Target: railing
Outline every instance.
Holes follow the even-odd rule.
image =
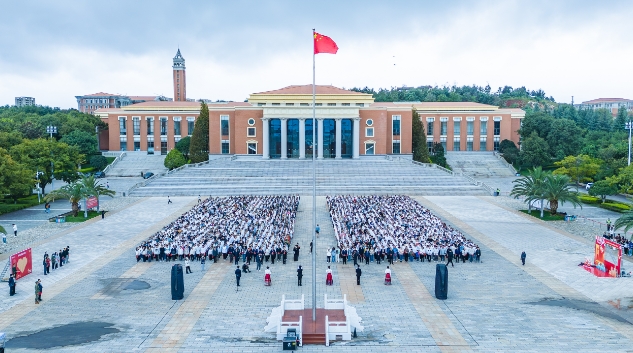
[[[103,172],[106,174],[121,160],[125,157],[126,153],[127,152],[121,152],[120,154],[116,155],[116,156],[115,160],[104,169]],[[107,157],[111,157],[115,155],[106,155],[106,153],[113,153],[111,152],[104,152],[101,154]]]
[[[119,152],[115,151],[107,151],[105,152],[101,152],[101,155],[105,157],[117,157],[121,154],[126,152],[124,151]]]
[[[345,310],[347,302],[346,298],[346,294],[345,293],[342,299],[329,299],[327,298],[327,294],[324,294],[324,309],[329,310]]]
[[[325,346],[329,346],[329,319],[327,314],[325,317]]]
[[[329,318],[326,314],[325,323],[326,328],[325,333],[325,341],[326,339],[325,345],[329,347],[330,336],[334,336],[336,340],[336,335],[341,335],[343,340],[351,340],[351,327],[346,315],[346,321],[329,321]]]
[[[493,155],[502,161],[505,165],[508,168],[515,174],[517,173],[516,169],[509,163],[505,160],[499,152],[495,151],[493,151]]]

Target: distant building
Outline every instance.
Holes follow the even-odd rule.
[[[35,98],[31,97],[15,97],[15,106],[19,107],[30,106],[34,106],[35,104]]]
[[[173,77],[174,97],[174,101],[188,101],[186,97],[186,75],[185,60],[182,56],[178,48],[176,55],[173,59]]]
[[[576,107],[584,109],[606,109],[610,110],[613,116],[616,116],[620,106],[624,106],[629,113],[633,112],[633,100],[620,98],[600,98],[587,101],[583,102],[580,104],[576,105]]]
[[[80,96],[76,96],[78,104],[78,110],[85,113],[93,114],[97,109],[106,108],[120,108],[128,105],[150,101],[170,101],[173,99],[162,96],[129,96],[101,92],[92,94]]]

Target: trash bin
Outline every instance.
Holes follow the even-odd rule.
[[[297,346],[297,336],[296,329],[294,328],[289,328],[286,335],[283,339],[283,350],[296,350]]]
[[[435,291],[435,295],[437,299],[443,300],[447,299],[448,283],[448,270],[446,264],[436,264]]]
[[[172,300],[180,300],[184,298],[184,279],[182,266],[180,264],[176,264],[172,266],[171,277],[171,288]]]
[[[65,217],[63,216],[57,216],[56,221],[56,223],[65,223]]]

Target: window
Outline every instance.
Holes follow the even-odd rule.
[[[181,120],[175,120],[174,118],[174,135],[179,136],[181,135]]]
[[[149,137],[148,136],[147,148],[148,146],[148,151],[153,151],[154,149],[154,143],[153,136]]]
[[[248,120],[248,124],[251,126],[255,125],[255,119],[251,118]]]
[[[427,147],[430,154],[432,154],[433,150],[433,146],[434,142],[432,141],[427,141]]]
[[[222,115],[220,116],[221,122],[221,135],[224,136],[228,136],[229,134],[229,116],[227,115]]]
[[[375,144],[372,142],[365,144],[365,155],[374,155],[375,153]]]
[[[322,103],[315,103],[315,106],[322,106]]]
[[[327,103],[327,106],[336,106],[336,103]]]
[[[300,106],[309,106],[309,103],[300,103]]]
[[[427,124],[427,135],[433,135],[434,131],[434,122],[432,121],[428,121]]]
[[[442,146],[445,152],[447,149],[446,137],[440,137],[440,143]]]
[[[480,151],[487,151],[486,145],[487,143],[487,137],[485,136],[481,136],[480,139]]]
[[[358,107],[364,107],[364,103],[356,103],[355,105]]]
[[[191,136],[193,134],[195,121],[194,118],[187,118],[187,132],[188,136]]]
[[[264,106],[267,104],[265,103],[260,102],[256,104],[258,105],[256,106]]]
[[[247,143],[247,154],[252,155],[257,154],[257,143]]]
[[[167,135],[167,117],[160,117],[160,135],[165,136],[163,135]]]
[[[500,135],[500,121],[495,121],[493,122],[494,124],[494,135]]]
[[[126,121],[125,117],[119,117],[119,121],[120,135],[126,135]]]
[[[294,106],[294,103],[285,103],[286,106]]]
[[[499,148],[500,138],[499,136],[494,136],[494,138],[493,143],[494,143],[493,147],[494,151],[498,151]]]
[[[460,134],[460,127],[461,121],[454,121],[454,136],[459,136]]]
[[[140,117],[133,117],[133,134],[136,135],[140,135]]]
[[[400,154],[400,140],[394,140],[392,144],[392,153],[395,154]]]
[[[456,136],[454,137],[453,146],[453,151],[459,151],[461,150],[460,137]]]
[[[147,135],[153,135],[154,133],[154,118],[152,117],[147,117],[146,120],[147,118],[146,124],[147,122]]]
[[[397,136],[401,135],[400,134],[400,124],[401,116],[399,115],[395,115],[393,116],[392,117],[392,135]]]
[[[134,151],[140,151],[140,141],[134,141]]]
[[[374,137],[374,128],[372,127],[366,127],[366,132],[365,136],[368,137]]]
[[[371,119],[367,119],[366,124],[368,126],[372,126],[373,124],[373,120]]]
[[[473,137],[467,137],[467,146],[466,150],[469,151],[473,151]]]
[[[229,140],[222,140],[221,143],[221,153],[224,154],[228,154],[229,152]]]
[[[440,135],[445,136],[447,133],[447,121],[441,121],[440,124]]]
[[[467,135],[473,135],[474,133],[474,122],[472,121],[467,121]]]
[[[342,103],[342,106],[349,106],[352,104],[348,103]]]
[[[254,127],[247,127],[247,137],[255,137],[256,135],[256,128]]]
[[[280,103],[272,103],[272,106],[280,106]]]
[[[120,139],[120,151],[127,151],[127,138],[123,136]]]
[[[480,121],[480,135],[484,136],[487,135],[487,121]]]
[[[161,141],[161,155],[166,155],[167,153],[167,141]]]

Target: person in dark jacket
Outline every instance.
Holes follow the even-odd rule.
[[[453,252],[451,248],[450,247],[447,251],[447,263],[446,265],[450,264],[449,263],[454,267],[453,258]]]
[[[239,282],[240,282],[241,275],[241,271],[239,266],[236,266],[236,268],[235,272],[237,285],[238,287],[240,286]]]
[[[360,285],[360,280],[362,273],[360,266],[358,266],[356,270],[357,285]]]
[[[15,290],[16,284],[15,279],[12,273],[10,276],[10,278],[8,284],[9,284],[10,290],[10,296],[16,295],[15,294]]]
[[[302,286],[302,284],[303,270],[301,265],[299,265],[297,271],[298,282],[298,286]]]
[[[526,255],[525,251],[524,250],[521,254],[520,258],[521,258],[522,265],[525,265]]]

